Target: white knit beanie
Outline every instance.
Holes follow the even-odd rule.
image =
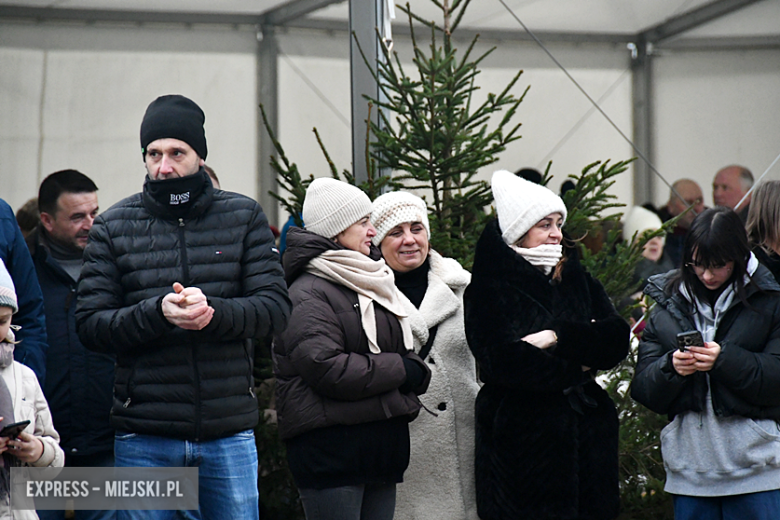
[[[18,310],[17,298],[13,281],[2,259],[0,259],[0,306],[10,307],[15,314]]]
[[[333,238],[363,218],[371,214],[372,206],[369,197],[360,189],[350,184],[331,178],[316,178],[308,187],[303,204],[302,217],[306,229],[321,236],[328,238]]]
[[[528,181],[506,170],[495,171],[491,180],[491,187],[494,198],[499,224],[504,242],[509,245],[513,245],[544,217],[553,213],[560,213],[565,223],[567,215],[567,209],[561,198],[546,187]]]
[[[636,232],[636,239],[640,239],[644,232],[650,230],[654,231],[662,227],[662,223],[660,217],[655,213],[640,206],[634,206],[623,219],[623,239],[627,242],[631,242]],[[663,235],[661,238],[666,239]]]
[[[389,231],[399,224],[406,223],[421,222],[427,232],[429,240],[431,235],[426,203],[419,197],[407,192],[397,191],[387,193],[375,199],[372,214],[372,223],[376,229],[377,234],[372,240],[374,244],[378,246],[386,236]]]

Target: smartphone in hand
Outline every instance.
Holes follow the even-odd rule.
[[[704,342],[701,333],[698,331],[688,331],[677,334],[677,343],[678,349],[682,352],[687,351],[689,346],[704,346]]]
[[[16,439],[21,432],[30,424],[30,420],[22,421],[6,425],[0,431],[0,437],[7,437],[11,439]]]

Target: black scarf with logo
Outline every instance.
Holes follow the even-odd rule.
[[[201,167],[199,171],[194,174],[183,177],[161,180],[152,180],[147,176],[144,186],[143,196],[145,205],[152,214],[167,219],[191,218],[201,213],[206,206],[210,203],[213,192],[213,188],[205,170]]]

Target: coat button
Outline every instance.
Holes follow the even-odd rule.
[[[437,407],[439,411],[445,411],[447,407],[446,403],[444,402],[440,403]]]

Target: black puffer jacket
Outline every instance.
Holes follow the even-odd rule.
[[[404,349],[397,318],[376,304],[377,335],[382,353],[369,355],[368,341],[362,327],[357,293],[349,289],[304,271],[310,260],[327,250],[343,248],[334,242],[299,228],[290,228],[284,262],[293,308],[289,327],[275,339],[273,353],[277,384],[277,409],[280,437],[287,439],[310,430],[338,424],[355,424],[406,416],[414,416],[422,407],[416,396],[425,392],[430,380],[430,371],[415,353]],[[423,384],[404,394],[399,389],[407,380],[402,356],[415,360],[427,371]]]
[[[564,249],[566,260],[559,283],[550,278],[504,243],[497,220],[488,223],[477,244],[472,279],[464,297],[466,335],[484,382],[476,401],[476,453],[475,464],[478,514],[482,520],[589,519],[611,519],[618,515],[619,500],[618,469],[618,421],[615,407],[606,392],[593,380],[595,369],[611,369],[628,354],[629,326],[616,312],[602,286],[581,267],[574,249]],[[522,340],[526,335],[548,329],[554,330],[558,337],[557,346],[542,350]],[[583,373],[583,366],[593,369]]]
[[[726,312],[718,326],[714,341],[721,345],[721,351],[709,375],[714,410],[719,417],[736,415],[756,419],[780,419],[780,287],[766,267],[760,265],[745,288],[749,308],[739,301]],[[667,282],[677,271],[652,277],[644,291],[659,304],[652,311],[642,338],[631,394],[633,398],[653,411],[672,417],[686,411],[704,411],[707,391],[706,373],[697,372],[689,376],[681,376],[673,368],[672,355],[676,347],[676,334],[696,329],[690,317],[691,304],[676,291],[670,296],[664,292]]]
[[[117,357],[112,424],[119,430],[193,440],[221,438],[254,427],[259,419],[252,378],[253,341],[284,330],[291,309],[276,248],[265,216],[256,201],[240,195],[214,189],[201,168],[204,189],[181,219],[173,219],[167,208],[151,197],[147,181],[142,192],[119,202],[96,219],[84,257],[76,314],[79,337],[86,347],[96,351],[115,353]],[[201,288],[215,312],[211,322],[201,331],[189,331],[171,325],[161,313],[161,300],[175,282]]]

